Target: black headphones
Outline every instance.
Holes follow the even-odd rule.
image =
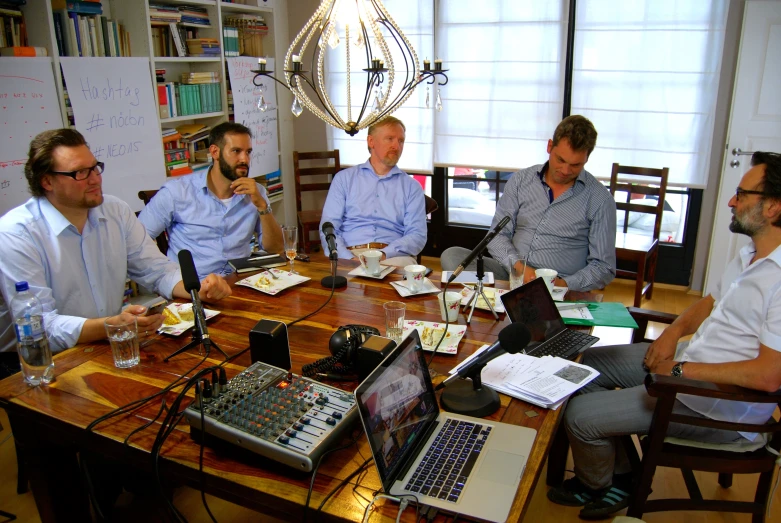
[[[329,339],[329,348],[332,355],[303,366],[302,373],[304,377],[311,377],[319,373],[330,373],[352,379],[355,377],[346,375],[353,373],[358,354],[357,349],[372,335],[382,335],[378,329],[369,326],[352,324],[339,327]]]

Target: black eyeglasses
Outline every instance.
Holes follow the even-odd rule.
[[[97,162],[94,166],[73,171],[68,172],[54,171],[48,171],[52,174],[56,174],[61,175],[68,176],[72,178],[77,181],[82,181],[88,178],[90,174],[94,172],[100,176],[104,171],[104,162]]]
[[[739,200],[742,195],[752,194],[761,195],[765,195],[767,194],[763,191],[751,190],[746,190],[739,187],[738,188],[737,186],[735,195],[737,200]]]

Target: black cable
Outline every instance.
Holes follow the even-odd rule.
[[[304,320],[312,316],[317,313],[321,310],[329,303],[333,296],[335,291],[335,278],[332,278],[332,282],[331,291],[326,301],[319,307],[314,311],[306,315],[295,320],[287,325],[288,328],[294,325],[299,322]]]
[[[130,438],[137,433],[147,428],[157,421],[162,414],[162,413],[166,411],[166,405],[165,398],[163,398],[160,409],[154,418],[153,418],[147,423],[135,429],[128,434],[124,440],[123,445],[128,446]]]
[[[316,513],[319,514],[325,504],[330,498],[332,496],[355,476],[361,472],[370,462],[372,458],[370,458],[365,461],[354,471],[346,477],[333,489],[328,493],[317,508]]]
[[[203,402],[203,391],[198,396],[201,426],[201,433],[199,455],[199,471],[201,491],[201,497],[203,505],[211,519],[214,523],[218,523],[211,511],[205,496],[206,482],[206,478],[203,469],[203,459],[205,435],[205,418]]]
[[[323,453],[320,457],[313,471],[305,503],[302,523],[306,523],[310,499],[312,494],[315,480],[318,470],[325,457],[334,452],[346,449],[355,444],[358,440],[359,436],[355,435],[352,440],[343,446],[331,449]]]

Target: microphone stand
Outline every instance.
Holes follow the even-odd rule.
[[[485,417],[497,411],[501,404],[498,394],[494,389],[482,386],[481,372],[485,364],[473,369],[465,379],[457,380],[446,387],[441,397],[442,407],[447,411],[475,417]],[[466,378],[472,381],[470,385]]]
[[[489,309],[492,313],[496,321],[498,321],[499,317],[485,294],[483,284],[483,279],[485,275],[484,270],[484,262],[482,252],[476,257],[476,273],[477,283],[472,296],[464,306],[464,312],[471,304],[471,309],[465,322],[469,324],[475,309],[478,297],[482,297],[486,303]]]

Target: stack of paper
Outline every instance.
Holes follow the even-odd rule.
[[[567,397],[597,377],[599,372],[590,367],[561,358],[548,356],[538,358],[524,354],[505,354],[489,362],[481,373],[483,383],[498,391],[541,407],[556,410]],[[469,358],[449,372],[453,374],[490,346],[484,345]]]

